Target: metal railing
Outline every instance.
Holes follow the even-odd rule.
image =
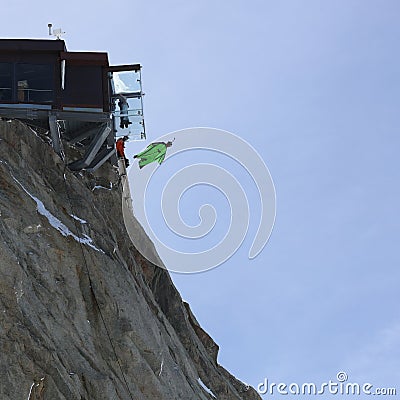
[[[21,88],[17,88],[17,101],[20,102],[29,102],[44,103],[48,103],[53,101],[53,90],[47,89],[33,89],[29,88],[25,89]]]

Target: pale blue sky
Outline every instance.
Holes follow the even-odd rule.
[[[266,377],[275,382],[329,381],[340,370],[345,370],[353,382],[370,382],[377,386],[395,386],[400,379],[399,251],[399,127],[400,60],[398,49],[400,41],[400,2],[388,0],[232,1],[228,2],[202,1],[139,2],[71,1],[63,3],[16,1],[3,10],[2,37],[46,37],[48,21],[64,29],[68,50],[107,50],[112,64],[141,62],[145,102],[145,117],[149,141],[175,130],[197,126],[209,126],[234,132],[254,146],[268,165],[276,186],[277,198],[277,219],[271,239],[261,255],[253,261],[246,260],[250,238],[234,257],[214,271],[189,276],[173,275],[174,281],[204,327],[221,347],[219,362],[241,379],[255,386]],[[143,146],[131,143],[127,149],[133,154]],[[166,162],[165,171],[174,169]]]

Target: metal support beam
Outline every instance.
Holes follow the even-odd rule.
[[[73,145],[91,136],[95,135],[99,128],[98,126],[95,128],[90,128],[86,127],[86,128],[81,130],[77,132],[73,132],[74,137],[70,139],[67,139],[67,143],[68,142]]]
[[[57,118],[57,120],[70,120],[92,122],[108,122],[111,118],[111,114],[107,112],[74,111],[51,110],[51,107],[41,108],[41,106],[36,104],[31,106],[18,104],[0,104],[0,117],[23,119],[32,119],[36,120],[39,119],[46,120],[50,114],[54,114]]]
[[[56,115],[52,114],[49,114],[49,125],[51,136],[52,142],[52,146],[55,152],[63,158],[61,141],[60,134],[58,126],[57,119]]]
[[[99,167],[100,167],[109,159],[113,156],[115,155],[115,148],[104,148],[104,149],[100,151],[92,162],[86,169],[87,171],[92,172],[96,171]]]
[[[111,125],[111,121],[102,126],[98,132],[93,138],[91,142],[88,146],[85,154],[82,159],[73,162],[68,165],[71,170],[79,170],[88,168],[94,160],[97,154],[107,138],[111,131],[112,130]]]

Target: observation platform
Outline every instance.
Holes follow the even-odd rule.
[[[143,110],[141,72],[141,64],[133,64],[110,66],[108,60],[108,54],[103,52],[68,52],[64,40],[36,39],[0,39],[0,117],[20,119],[49,130],[54,150],[62,156],[62,147],[63,141],[76,145],[81,151],[82,158],[72,161],[69,165],[69,169],[94,171],[108,160],[117,166],[115,147],[116,138],[127,135],[133,140],[142,140],[146,138]]]

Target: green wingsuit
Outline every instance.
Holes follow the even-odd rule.
[[[164,161],[167,149],[167,144],[163,142],[156,142],[149,145],[145,150],[138,154],[134,155],[134,158],[139,158],[139,168],[143,168],[144,166],[153,162],[158,162],[160,165]]]

